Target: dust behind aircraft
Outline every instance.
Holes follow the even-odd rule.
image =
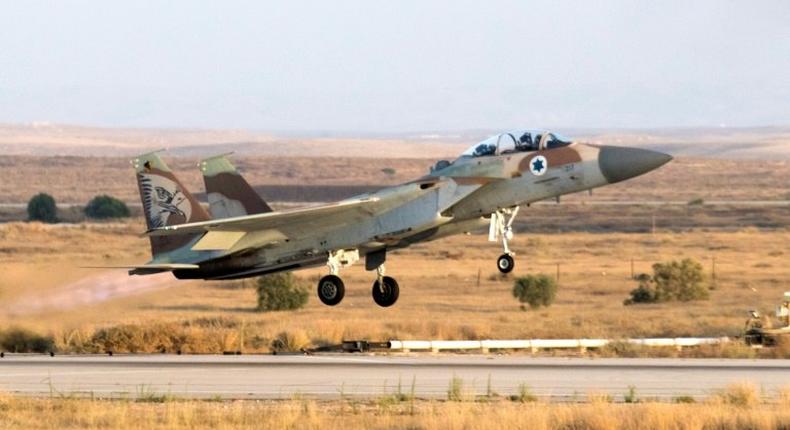
[[[497,268],[504,273],[511,272],[516,265],[508,242],[513,238],[512,224],[520,206],[625,180],[655,169],[671,160],[669,155],[644,149],[586,144],[565,139],[554,133],[538,130],[519,130],[494,135],[474,145],[454,161],[439,160],[426,176],[407,183],[325,205],[275,212],[242,177],[225,155],[201,161],[210,211],[205,210],[176,177],[156,152],[142,155],[133,160],[147,223],[153,258],[144,265],[131,267],[130,274],[143,275],[170,271],[178,279],[236,279],[327,264],[329,273],[318,281],[317,295],[326,305],[338,305],[344,297],[345,287],[339,271],[364,257],[366,271],[377,271],[372,290],[373,299],[379,306],[392,306],[399,298],[399,286],[395,278],[384,275],[387,251],[489,226],[489,240],[502,242],[503,253],[497,260]]]

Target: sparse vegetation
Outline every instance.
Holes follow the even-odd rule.
[[[639,400],[636,393],[636,387],[632,385],[628,386],[628,391],[624,394],[623,399],[624,403],[637,403],[640,401]]]
[[[542,306],[547,307],[551,305],[555,299],[557,288],[557,283],[555,279],[543,274],[537,275],[528,275],[516,278],[514,285],[512,295],[522,303],[528,304],[532,309],[536,309]]]
[[[397,173],[396,169],[395,169],[391,167],[386,167],[381,169],[382,172],[389,176],[392,176],[396,174]]]
[[[748,383],[739,383],[730,385],[716,394],[714,398],[719,400],[726,404],[742,408],[752,408],[761,402],[760,395],[757,388],[753,385]]]
[[[286,331],[279,333],[273,341],[271,347],[274,352],[297,352],[301,351],[309,346],[311,342],[310,339],[304,331],[296,329],[298,330]]]
[[[44,193],[39,193],[30,199],[27,206],[28,220],[31,221],[38,221],[48,223],[54,223],[58,222],[56,202],[51,195]]]
[[[10,428],[77,428],[89,430],[111,428],[120,430],[164,428],[173,429],[254,429],[265,428],[338,430],[352,428],[451,430],[469,429],[496,430],[507,428],[524,428],[549,430],[570,429],[611,429],[632,430],[649,428],[660,429],[698,428],[703,429],[742,429],[767,430],[784,429],[790,427],[790,417],[785,406],[762,403],[742,408],[716,402],[669,404],[664,403],[610,404],[601,402],[585,404],[519,403],[504,401],[470,402],[443,402],[427,401],[388,403],[383,408],[378,400],[355,401],[350,413],[345,413],[349,400],[318,401],[301,399],[277,402],[265,401],[200,401],[182,400],[156,394],[150,401],[137,402],[94,399],[56,398],[0,397],[0,417],[4,426]]]
[[[692,404],[696,403],[695,397],[684,395],[682,396],[678,396],[673,398],[673,403],[680,404]]]
[[[310,347],[339,344],[343,340],[435,339],[624,338],[634,337],[735,336],[741,333],[748,308],[773,309],[790,281],[790,268],[783,260],[788,254],[775,255],[790,241],[790,231],[744,229],[734,232],[691,231],[682,233],[632,234],[598,234],[592,233],[530,234],[530,240],[541,241],[546,245],[538,251],[524,245],[517,257],[517,275],[552,271],[563,257],[562,290],[551,307],[528,312],[519,311],[517,300],[511,299],[514,277],[501,282],[486,279],[496,270],[491,260],[497,251],[481,236],[459,236],[415,246],[406,251],[391,254],[390,269],[410,292],[402,296],[398,310],[384,317],[368,295],[371,275],[359,264],[342,271],[348,289],[341,318],[314,299],[298,312],[252,312],[258,299],[255,288],[228,289],[218,282],[177,281],[168,276],[128,277],[124,271],[98,272],[73,269],[80,265],[117,265],[146,258],[146,245],[137,238],[144,221],[137,219],[108,224],[54,225],[35,223],[0,223],[0,264],[3,268],[0,328],[19,326],[55,338],[59,352],[104,352],[92,342],[95,331],[122,325],[140,325],[144,331],[164,330],[177,334],[183,353],[237,351],[242,343],[244,353],[271,352],[272,341],[283,331],[303,330],[310,342]],[[715,247],[717,278],[722,293],[712,293],[709,301],[622,307],[622,298],[638,283],[631,279],[630,258],[635,258],[635,274],[651,270],[653,261],[668,261],[680,254],[702,261],[711,257],[711,247]],[[735,341],[725,344],[682,349],[622,347],[587,351],[588,355],[694,357],[790,357],[790,347],[752,349]],[[442,270],[437,270],[437,256],[446,249],[464,249],[464,258],[442,262]],[[297,272],[309,290],[325,271],[324,267]],[[755,261],[771,263],[771,268],[750,268]],[[478,268],[484,269],[480,287],[476,286]],[[79,294],[71,290],[74,279],[80,280]],[[154,282],[153,290],[138,289]],[[759,291],[741,287],[746,282]],[[153,344],[143,350],[157,352]],[[147,334],[146,339],[156,340],[160,337]]]
[[[460,402],[465,399],[464,392],[464,384],[462,379],[458,377],[454,376],[450,379],[447,395],[447,401]]]
[[[4,331],[0,331],[0,351],[6,352],[23,353],[42,353],[55,351],[54,339],[52,337],[41,335],[27,329],[15,327]]]
[[[638,287],[631,291],[631,297],[623,303],[627,305],[639,303],[653,303],[657,302],[705,300],[709,298],[709,290],[703,283],[704,277],[702,265],[694,260],[687,258],[680,261],[673,261],[666,263],[657,263],[653,265],[653,275],[646,278],[640,276],[640,282]]]
[[[125,218],[130,216],[130,211],[126,204],[122,201],[116,198],[106,195],[100,195],[93,198],[86,206],[84,210],[86,216],[96,219]]]
[[[694,198],[688,201],[687,205],[690,206],[702,206],[704,203],[704,199],[699,197],[695,198]]]
[[[307,303],[310,294],[307,288],[291,272],[281,272],[260,277],[257,282],[257,291],[258,297],[257,306],[257,310],[262,311],[277,311],[298,309],[304,307]]]
[[[510,396],[510,400],[517,402],[526,403],[539,401],[538,400],[537,396],[533,394],[529,386],[529,385],[523,383],[518,386],[517,394]]]

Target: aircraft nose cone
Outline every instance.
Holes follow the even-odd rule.
[[[598,158],[599,166],[602,173],[609,183],[613,183],[618,182],[643,174],[659,167],[670,161],[673,157],[667,154],[655,151],[643,149],[626,147],[606,146],[602,146]]]

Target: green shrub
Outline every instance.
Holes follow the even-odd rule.
[[[12,328],[7,331],[0,333],[0,350],[18,353],[42,353],[54,351],[54,339],[49,336],[42,336],[26,329],[18,328]]]
[[[107,195],[100,195],[93,198],[87,205],[84,210],[85,215],[91,218],[99,219],[118,218],[130,217],[130,212],[127,206],[123,201]]]
[[[646,280],[641,280],[639,286],[635,289],[630,292],[631,297],[624,302],[625,305],[630,305],[636,303],[653,303],[658,301],[658,299],[655,290],[650,283],[650,279]]]
[[[630,292],[631,296],[624,304],[664,302],[671,301],[682,301],[705,300],[709,298],[709,289],[703,284],[704,278],[702,265],[691,259],[687,258],[681,261],[673,261],[666,263],[657,263],[653,265],[653,275],[647,278],[641,278],[639,286]]]
[[[49,223],[54,223],[58,222],[57,213],[57,208],[55,200],[51,195],[44,193],[39,193],[30,199],[27,206],[28,220],[33,221],[39,221]]]
[[[278,334],[272,342],[271,345],[271,349],[276,352],[295,352],[302,351],[310,345],[310,340],[304,330],[298,329],[291,331],[284,331]]]
[[[390,167],[386,167],[381,169],[382,172],[389,176],[392,176],[396,174],[397,173],[395,169]]]
[[[258,301],[257,310],[262,311],[274,311],[299,309],[306,305],[309,296],[309,292],[306,286],[302,285],[290,272],[282,272],[263,276],[258,279],[257,286]]]
[[[529,275],[520,277],[515,280],[512,295],[522,303],[527,303],[531,308],[535,309],[541,306],[550,306],[554,301],[557,289],[557,282],[552,278],[543,274],[537,275]]]

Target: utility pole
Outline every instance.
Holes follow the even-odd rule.
[[[654,237],[656,233],[656,218],[654,213],[652,216],[652,224],[651,233]]]
[[[631,263],[630,267],[631,271],[631,279],[634,279],[635,276],[634,271],[634,260],[635,259],[631,258],[630,263]]]
[[[559,285],[560,279],[560,263],[557,263],[556,266],[556,276],[557,282]]]

